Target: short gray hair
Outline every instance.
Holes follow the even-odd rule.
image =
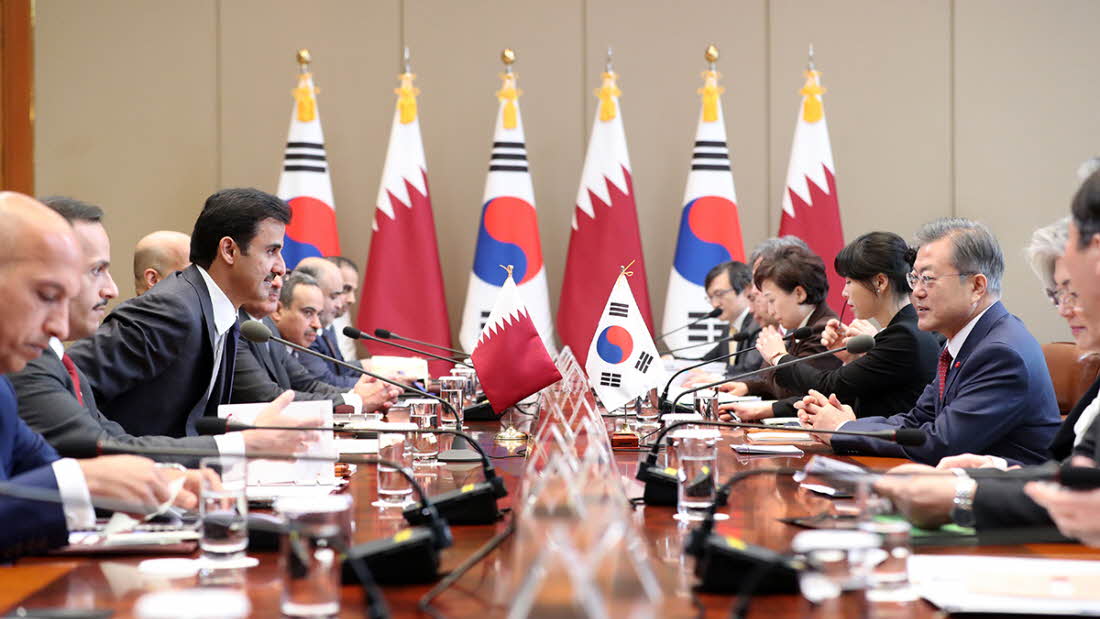
[[[1070,219],[1067,215],[1054,223],[1039,229],[1034,232],[1028,245],[1025,250],[1031,267],[1045,286],[1051,289],[1058,288],[1053,274],[1056,261],[1064,255],[1066,244],[1068,240],[1068,228]]]
[[[941,218],[924,225],[916,235],[916,243],[918,248],[941,239],[951,237],[953,247],[952,265],[961,273],[975,274],[980,273],[987,277],[989,291],[999,296],[1001,290],[1001,282],[1004,271],[1004,259],[1002,251],[996,238],[985,224],[964,218]]]
[[[758,261],[782,249],[790,247],[798,247],[812,252],[807,244],[799,237],[792,235],[785,235],[781,237],[773,237],[766,239],[758,244],[753,250],[747,263],[751,270]]]
[[[284,307],[289,308],[293,302],[295,288],[302,285],[320,287],[318,281],[312,276],[296,270],[285,278],[280,295],[279,301]]]

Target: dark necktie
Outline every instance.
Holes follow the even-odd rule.
[[[952,359],[953,359],[947,347],[945,347],[941,353],[938,364],[937,375],[939,383],[939,398],[942,403],[947,375]]]
[[[64,354],[61,360],[69,375],[73,384],[74,395],[82,406],[84,403],[83,395],[81,389],[81,384],[76,366],[68,355]]]

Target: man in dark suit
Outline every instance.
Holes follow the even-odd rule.
[[[91,499],[111,499],[150,507],[170,499],[169,482],[173,473],[155,468],[151,460],[133,456],[112,456],[81,460],[59,459],[56,452],[18,417],[16,397],[6,378],[0,378],[0,483],[59,494],[60,504],[0,496],[0,563],[67,543],[68,531],[94,524]],[[80,274],[83,270],[81,249],[70,225],[60,216],[29,197],[5,191],[0,194],[0,218],[5,224],[0,230],[0,287],[6,296],[0,307],[0,372],[16,372],[47,350],[50,337],[66,337],[68,301],[80,288]],[[190,488],[177,496],[177,503],[190,509],[198,502]]]
[[[86,378],[65,353],[61,340],[55,337],[50,339],[50,348],[20,371],[9,376],[18,398],[19,414],[32,430],[41,434],[52,446],[67,441],[97,441],[105,439],[137,447],[172,447],[201,450],[231,449],[243,438],[246,450],[262,451],[279,450],[292,452],[302,446],[305,433],[250,430],[241,433],[240,438],[230,435],[215,437],[198,436],[177,438],[162,436],[132,436],[117,423],[105,417],[96,404],[95,396]],[[79,339],[92,335],[105,314],[107,303],[118,295],[118,289],[110,274],[110,242],[102,220],[103,212],[100,207],[65,197],[44,198],[44,203],[69,221],[82,250],[83,258],[79,290],[68,302],[68,338]],[[283,425],[291,422],[273,410],[263,412],[257,420],[258,425]],[[174,461],[190,466],[198,465],[198,456],[155,457],[161,461]],[[265,401],[281,395],[279,391]]]
[[[75,343],[68,351],[76,366],[83,372],[103,412],[133,435],[195,436],[195,422],[200,416],[216,416],[218,405],[230,402],[238,332],[238,310],[243,303],[268,297],[274,279],[286,272],[280,250],[291,211],[284,201],[255,189],[226,189],[210,195],[197,219],[191,237],[191,266],[166,278],[145,294],[120,304],[104,321],[92,336]]]
[[[707,274],[704,281],[707,296],[713,306],[722,310],[717,319],[729,323],[729,336],[745,334],[745,339],[734,342],[734,349],[730,350],[731,340],[722,341],[700,359],[706,361],[715,360],[724,357],[732,352],[738,353],[736,357],[722,360],[726,365],[726,375],[731,376],[759,368],[762,361],[760,355],[755,349],[755,340],[760,328],[751,312],[749,295],[754,292],[749,267],[740,261],[729,261],[715,266]]]
[[[324,299],[324,307],[319,318],[321,327],[316,338],[309,347],[325,355],[354,364],[359,364],[358,359],[346,360],[340,350],[332,325],[336,317],[344,313],[346,301],[343,278],[338,266],[323,258],[315,257],[308,257],[299,262],[295,270],[311,276],[319,283]],[[313,356],[301,354],[298,359],[318,380],[349,390],[357,383],[361,376],[358,372]]]
[[[291,353],[285,346],[275,342],[253,342],[242,337],[238,347],[232,397],[234,402],[253,402],[270,400],[286,389],[295,390],[297,400],[332,400],[335,405],[348,404],[357,412],[387,408],[401,391],[362,375],[351,390],[344,390],[316,379]],[[272,295],[262,303],[250,302],[242,306],[240,320],[261,320],[275,335],[280,332],[270,315],[276,312],[288,327],[291,320],[306,322],[306,326],[294,334],[316,333],[314,325],[318,326],[317,317],[323,306],[323,296],[316,280],[306,274],[294,272],[272,289]],[[311,342],[303,343],[297,339],[291,339],[296,343],[308,347]]]
[[[929,223],[918,233],[919,249],[909,281],[920,329],[942,334],[948,341],[940,356],[937,377],[924,391],[912,410],[891,416],[857,419],[849,407],[814,391],[800,404],[803,422],[812,428],[867,431],[920,428],[928,435],[924,445],[903,447],[888,441],[850,436],[814,435],[831,445],[836,453],[857,453],[902,457],[933,465],[946,456],[971,452],[999,456],[1013,463],[1034,464],[1048,460],[1050,444],[1061,422],[1050,378],[1040,346],[1019,319],[1009,313],[999,301],[1004,259],[998,243],[986,226],[969,220],[948,218]]]

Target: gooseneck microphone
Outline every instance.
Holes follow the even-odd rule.
[[[697,421],[679,421],[668,425],[657,434],[651,447],[644,460],[641,460],[635,478],[644,483],[643,501],[648,505],[677,505],[677,472],[657,467],[657,460],[661,442],[668,433],[679,427],[690,425],[698,426],[761,429],[772,431],[799,432],[857,436],[880,439],[906,446],[920,446],[926,441],[926,432],[917,428],[901,428],[894,430],[862,431],[827,430],[816,430],[809,428],[781,426],[773,426],[741,422]]]
[[[834,354],[842,351],[846,351],[852,354],[863,354],[873,349],[875,342],[872,336],[864,334],[851,338],[846,345],[814,354],[796,358],[790,361],[772,366],[765,367],[687,390],[680,393],[673,401],[672,409],[676,408],[677,402],[687,394],[713,388],[723,384],[740,381],[745,378],[791,365]]]
[[[411,386],[403,384],[380,375],[365,370],[360,366],[346,362],[302,346],[290,341],[273,335],[270,329],[261,322],[253,320],[247,320],[240,325],[240,334],[250,341],[260,343],[271,341],[277,342],[304,353],[312,355],[402,389],[440,402],[453,418],[458,420],[458,414],[454,407],[441,397]]]
[[[496,500],[508,495],[503,479],[496,475],[494,466],[483,448],[469,435],[457,430],[447,429],[419,429],[400,431],[409,434],[445,434],[463,438],[480,455],[485,481],[469,485],[432,497],[431,501],[441,517],[450,524],[490,524],[497,521],[501,515]],[[196,430],[201,434],[222,434],[226,432],[252,430],[341,431],[334,427],[258,426],[221,418],[206,417],[196,420]],[[404,510],[403,515],[411,525],[428,524],[418,504]]]
[[[687,371],[698,368],[713,362],[734,358],[755,349],[756,348],[746,348],[746,349],[725,355],[683,368],[672,375],[667,382],[660,397],[660,401],[666,401],[672,383],[677,376]],[[793,339],[798,340],[805,339],[812,336],[816,327],[801,327],[784,336],[783,339],[789,341]],[[732,339],[735,341],[742,341],[750,338],[753,332],[742,332],[725,339]],[[673,410],[670,406],[668,412]]]
[[[718,317],[722,312],[722,308],[714,308],[709,312],[702,316],[686,324],[663,333],[659,335],[655,338],[655,341],[677,332],[691,327],[705,320],[712,319]]]
[[[404,341],[445,351],[462,357],[468,356],[464,351],[447,347],[402,336],[390,330],[380,328],[376,328],[374,332],[375,336],[385,339],[395,339]]]
[[[670,354],[686,350],[703,346],[714,346],[728,341],[741,342],[750,339],[755,332],[751,331],[741,331],[736,334],[713,340],[709,340],[695,343],[667,350],[667,353]]]
[[[447,357],[419,350],[367,334],[351,326],[345,326],[342,331],[345,336],[354,339],[362,339],[368,341],[374,341],[437,360],[460,365],[470,368],[474,368],[470,364]]]

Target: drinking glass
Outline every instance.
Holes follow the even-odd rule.
[[[352,498],[345,494],[306,497],[278,497],[273,508],[286,519],[287,531],[280,543],[280,561],[284,577],[280,609],[284,615],[295,617],[336,616],[340,611],[341,558],[350,543],[346,526]]]
[[[432,430],[439,429],[439,410],[441,406],[437,400],[424,398],[426,399],[411,399],[406,401],[409,411],[409,420],[417,429],[426,430]],[[423,465],[434,463],[439,451],[439,435],[430,433],[411,434],[411,446],[413,458],[416,464]]]
[[[903,519],[882,519],[873,517],[861,522],[859,526],[860,530],[877,535],[881,540],[880,551],[867,553],[866,575],[867,581],[866,599],[871,602],[906,602],[918,599],[917,591],[909,582],[907,567],[908,558],[911,554],[910,539],[911,524]]]
[[[415,424],[386,424],[378,427],[378,438],[379,444],[378,457],[399,465],[403,468],[410,469],[413,463],[413,452],[406,431],[416,429]],[[387,465],[378,464],[377,483],[378,501],[375,505],[382,507],[400,507],[409,503],[412,492],[411,483],[399,470]]]
[[[712,421],[718,419],[718,397],[716,392],[712,390],[703,390],[694,393],[694,410],[703,417],[703,419]]]
[[[443,376],[439,378],[441,398],[453,408],[453,413],[449,410],[442,410],[441,427],[462,430],[463,426],[463,421],[462,417],[466,394],[468,379],[462,376]]]
[[[477,401],[477,394],[479,387],[479,382],[477,378],[477,374],[475,369],[462,366],[457,366],[451,369],[451,375],[463,377],[467,379],[466,392],[465,391],[466,406],[473,406]]]
[[[203,473],[200,484],[200,547],[203,557],[210,565],[244,558],[248,543],[248,530],[247,526],[248,506],[246,493],[247,477],[247,460],[240,457],[220,456],[200,458],[199,468]],[[221,480],[220,488],[210,481],[211,474]]]
[[[680,429],[672,432],[670,445],[678,464],[677,471],[678,477],[677,520],[698,521],[703,519],[716,498],[717,460],[717,446],[720,434],[716,429]]]

